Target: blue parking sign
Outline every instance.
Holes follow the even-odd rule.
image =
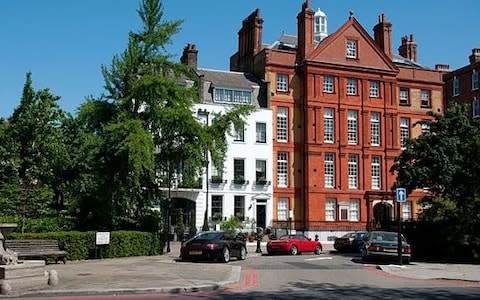
[[[399,202],[406,202],[407,198],[406,188],[397,188],[396,191],[396,201]]]

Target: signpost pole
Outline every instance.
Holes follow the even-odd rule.
[[[402,265],[402,246],[401,233],[401,229],[400,210],[400,202],[397,202],[397,224],[398,228],[397,245],[398,257],[399,261],[399,265]]]

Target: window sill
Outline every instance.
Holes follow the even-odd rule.
[[[401,103],[400,101],[399,105],[402,106],[411,106],[411,104],[409,103]]]

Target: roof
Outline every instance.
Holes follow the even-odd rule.
[[[429,69],[420,64],[409,59],[401,56],[397,54],[392,54],[392,60],[394,64],[401,66],[407,66],[425,69]]]
[[[298,42],[297,36],[291,35],[284,33],[282,33],[278,40],[273,43],[270,48],[275,49],[281,49],[286,50],[286,49],[290,50],[294,50],[297,48]]]
[[[242,89],[246,89],[251,90],[253,86],[258,86],[259,88],[262,84],[261,80],[257,78],[251,73],[247,73],[227,71],[204,69],[198,69],[197,72],[201,77],[203,74],[204,79],[211,82],[213,86],[220,87]]]

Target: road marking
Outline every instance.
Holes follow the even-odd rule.
[[[305,259],[305,261],[309,261],[320,260],[330,260],[333,258],[331,257],[316,257],[318,258],[313,258]]]

